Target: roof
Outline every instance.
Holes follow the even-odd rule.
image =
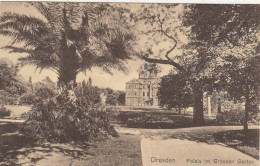
[[[158,84],[159,82],[159,80],[157,79],[144,79],[141,78],[137,79],[133,79],[125,83],[128,84],[138,84],[145,85],[154,84]]]
[[[125,83],[128,84],[141,84],[137,79],[133,79],[127,82]]]

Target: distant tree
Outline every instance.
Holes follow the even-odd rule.
[[[161,68],[155,63],[144,63],[144,64],[140,66],[138,71],[141,71],[141,73],[148,71],[151,75],[153,73],[157,75],[158,74],[161,72]]]
[[[18,74],[18,66],[14,66],[13,64],[8,62],[4,59],[0,59],[0,92],[1,90],[0,97],[0,101],[1,99],[3,103],[8,104],[13,104],[17,103],[18,97],[22,95],[26,90],[26,86],[22,80],[21,81]]]
[[[89,105],[97,104],[101,102],[101,89],[96,86],[92,86],[91,84],[87,83],[84,82],[86,81],[82,81],[82,82],[77,84],[77,86],[75,90],[75,93],[77,97],[79,102],[82,102],[80,103],[86,106]]]
[[[192,98],[192,91],[188,84],[185,82],[187,81],[184,76],[183,78],[181,75],[175,74],[172,71],[171,73],[161,78],[160,86],[158,90],[158,96],[159,102],[161,106],[166,106],[169,108],[176,108],[180,110],[181,108],[185,108],[189,107],[193,105]]]
[[[119,95],[118,94],[117,102],[121,105],[125,105],[125,97],[126,93],[123,91],[118,91]]]
[[[0,89],[5,89],[10,86],[16,83],[17,81],[16,77],[18,70],[18,68],[12,65],[8,65],[8,63],[2,59],[0,59]]]
[[[22,104],[30,104],[30,105],[38,103],[40,101],[44,100],[48,100],[56,96],[58,92],[57,91],[57,86],[55,82],[54,82],[47,76],[46,78],[39,82],[34,83],[29,86],[27,92],[22,95],[20,99]],[[31,87],[35,87],[34,88],[32,92]]]
[[[107,94],[111,94],[115,91],[113,89],[109,88],[105,88],[105,89],[107,93]]]
[[[118,100],[119,94],[118,92],[115,92],[108,94],[106,100],[106,104],[113,105],[117,105],[118,104]]]

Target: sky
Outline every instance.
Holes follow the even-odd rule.
[[[138,68],[145,62],[137,58],[137,60],[129,60],[127,63],[128,72],[124,73],[120,71],[113,70],[113,76],[107,73],[98,68],[92,68],[92,70],[86,72],[86,74],[81,73],[77,75],[77,81],[87,80],[91,76],[93,85],[104,88],[107,87],[111,88],[115,90],[125,90],[125,83],[129,81],[134,78],[138,78]],[[28,81],[29,77],[32,76],[32,82],[37,82],[43,80],[46,76],[50,77],[53,81],[57,82],[57,75],[53,72],[49,70],[44,70],[42,71],[36,70],[36,66],[28,65],[20,68],[19,74],[23,77],[25,81]],[[33,15],[34,16],[41,17],[36,10],[28,6],[22,2],[0,2],[0,13],[9,12],[13,12],[21,14]],[[10,59],[13,63],[17,63],[19,57],[25,56],[27,54],[15,53],[9,53],[9,51],[2,48],[7,45],[11,42],[10,38],[6,37],[0,36],[1,40],[0,41],[0,58],[6,58]],[[172,68],[172,66],[166,65],[159,65],[161,68],[161,76],[167,74]]]

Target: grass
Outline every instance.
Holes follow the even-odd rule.
[[[98,143],[96,147],[94,147],[90,148],[90,151],[97,155],[88,161],[88,165],[99,166],[141,166],[142,164],[141,154],[140,143],[140,136],[136,135],[133,135],[121,134],[119,138],[115,138],[107,141]]]
[[[245,135],[243,130],[239,130],[223,132],[216,133],[214,136],[218,141],[223,143],[238,150],[255,158],[259,160],[259,130],[257,129],[250,129],[249,131],[248,129],[246,136]]]
[[[72,165],[103,166],[115,166],[119,165],[136,166],[142,165],[140,143],[140,136],[136,135],[120,134],[120,136],[116,138],[112,138],[108,140],[104,141],[100,141],[89,144],[51,144],[49,143],[39,144],[29,138],[19,134],[18,130],[22,124],[20,123],[0,123],[0,165]]]

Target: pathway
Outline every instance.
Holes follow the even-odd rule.
[[[122,133],[137,134],[142,135],[141,145],[142,157],[143,166],[158,166],[162,165],[185,166],[253,166],[258,166],[260,161],[239,151],[217,142],[213,139],[212,134],[223,131],[230,130],[241,130],[243,126],[208,126],[206,127],[183,128],[179,129],[158,129],[154,130],[148,129],[140,129],[118,128],[118,131]],[[251,126],[250,129],[260,129],[260,126]]]
[[[219,145],[210,145],[206,143],[198,143],[193,141],[174,139],[163,140],[159,139],[157,140],[153,140],[150,138],[143,138],[141,142],[142,158],[143,166],[156,166],[163,165],[186,166],[208,166],[212,165],[217,166],[222,166],[226,165],[231,166],[243,165],[258,166],[259,161],[232,148],[227,147]]]

